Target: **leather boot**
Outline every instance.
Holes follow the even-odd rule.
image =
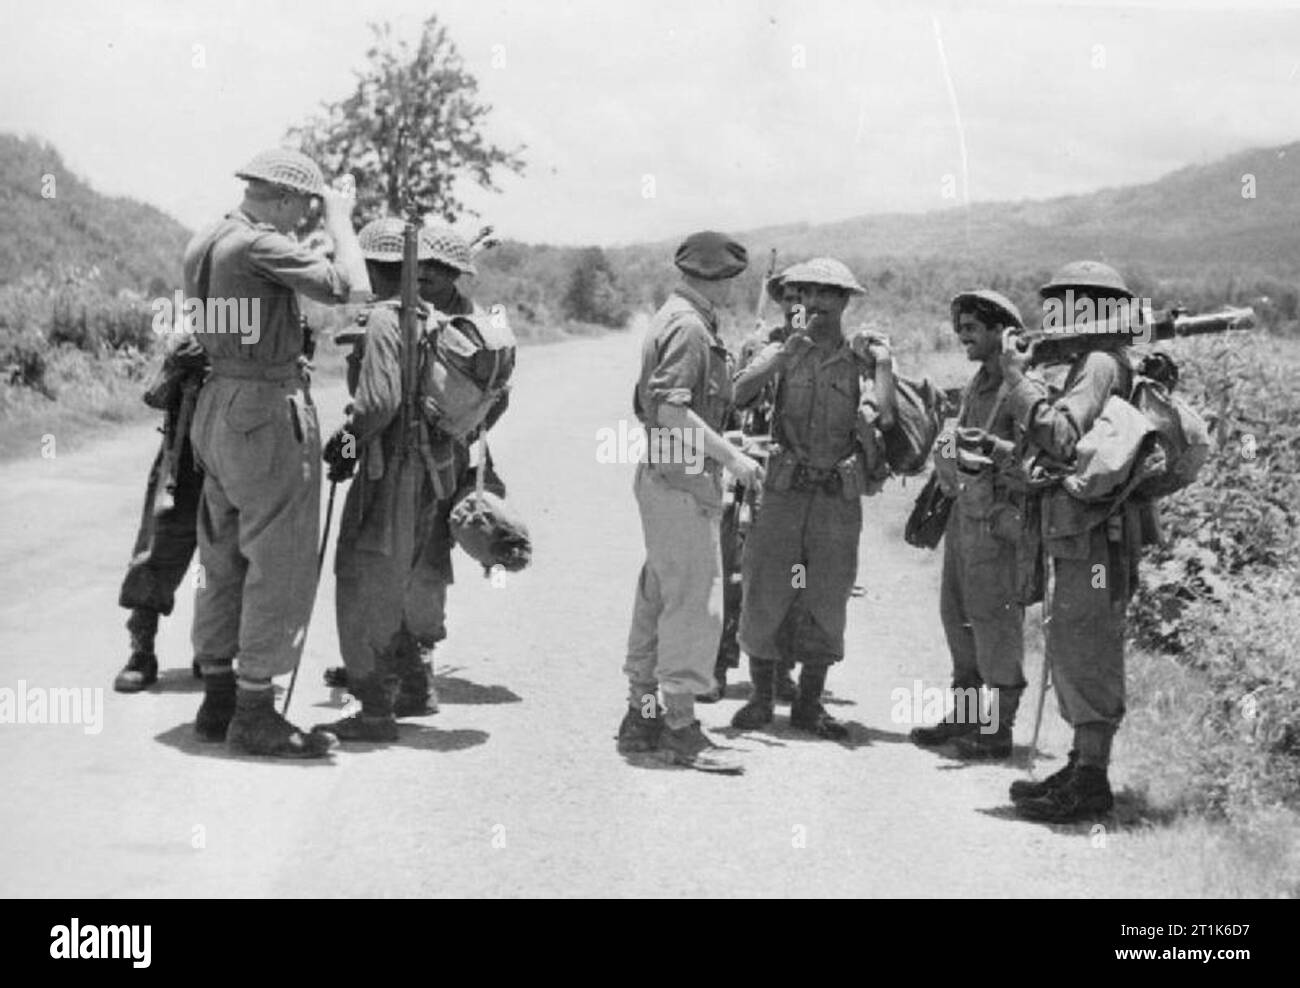
[[[1010,758],[1013,752],[1013,727],[1022,692],[1020,688],[995,688],[991,692],[989,704],[990,714],[996,713],[996,718],[990,716],[987,724],[980,724],[978,730],[958,736],[953,743],[958,757],[969,760],[998,760]],[[985,728],[996,721],[996,730],[986,732]]]
[[[792,727],[812,733],[821,738],[829,740],[845,740],[849,735],[848,728],[830,715],[820,703],[829,666],[804,662],[801,669],[798,687],[798,695],[791,708],[790,723]]]
[[[438,699],[433,682],[432,646],[422,644],[404,628],[397,636],[393,649],[392,673],[397,676],[397,694],[394,700],[393,711],[397,717],[411,717],[431,715],[439,712]]]
[[[398,740],[399,734],[390,693],[383,676],[377,672],[367,676],[357,677],[358,681],[351,691],[361,703],[361,711],[332,723],[316,725],[312,732],[328,732],[343,741],[385,742]]]
[[[938,724],[913,728],[909,734],[910,741],[919,746],[928,747],[936,747],[944,745],[960,737],[979,730],[978,710],[962,699],[963,695],[970,696],[967,691],[973,689],[977,691],[974,695],[978,701],[979,684],[953,682],[952,688],[954,700],[952,708]]]
[[[140,692],[157,682],[158,665],[154,647],[159,615],[157,611],[146,608],[133,608],[126,624],[130,639],[131,654],[126,664],[115,678],[113,686],[115,691],[125,693]]]
[[[269,681],[240,680],[237,687],[235,713],[230,722],[226,738],[228,746],[237,752],[260,756],[294,758],[313,758],[327,755],[337,740],[332,734],[321,732],[304,733],[283,717],[274,707],[274,692]]]
[[[236,679],[230,662],[218,663],[203,663],[204,685],[204,698],[196,715],[195,730],[200,740],[207,742],[220,742],[226,740],[228,727],[235,712],[236,698]]]
[[[1037,797],[1018,800],[1014,804],[1017,813],[1025,818],[1045,823],[1072,823],[1109,813],[1113,806],[1113,796],[1104,767],[1076,764],[1073,771],[1064,783]]]
[[[657,700],[657,684],[644,684],[640,686],[634,684],[631,688],[628,707],[617,733],[617,751],[621,754],[643,753],[656,750],[659,740],[664,724],[664,709]]]
[[[1015,780],[1010,787],[1010,797],[1013,802],[1040,798],[1065,785],[1073,774],[1078,758],[1077,750],[1070,750],[1066,765],[1054,773],[1039,781],[1027,780]]]
[[[754,692],[749,701],[736,712],[731,721],[733,727],[744,730],[754,730],[770,724],[774,717],[774,696],[777,662],[750,656],[749,662],[750,672]]]

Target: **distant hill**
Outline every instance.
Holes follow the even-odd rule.
[[[180,257],[191,233],[176,220],[154,207],[128,198],[103,196],[67,169],[55,147],[35,139],[0,133],[0,277],[0,286],[37,271],[53,272],[71,267],[85,270],[97,265],[103,285],[110,289],[128,288],[152,294],[168,291],[180,283]],[[44,175],[54,175],[54,198],[42,198]]]
[[[1071,259],[1107,260],[1123,273],[1135,291],[1153,296],[1157,305],[1179,301],[1197,308],[1230,303],[1252,303],[1265,294],[1279,304],[1278,320],[1294,322],[1300,311],[1300,143],[1243,152],[1210,164],[1188,166],[1150,183],[1040,201],[986,203],[919,214],[877,214],[817,225],[804,223],[733,232],[750,250],[751,264],[733,295],[733,309],[751,312],[772,247],[778,250],[778,267],[819,254],[845,260],[869,291],[866,307],[870,314],[893,318],[904,312],[942,313],[952,293],[979,284],[1004,290],[1027,311],[1037,305],[1036,288],[1057,267]],[[676,240],[606,250],[620,287],[632,304],[655,305],[674,280],[670,262]],[[1243,197],[1246,175],[1253,176],[1254,198]]]

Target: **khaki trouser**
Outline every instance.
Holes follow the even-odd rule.
[[[1017,602],[1017,543],[995,536],[987,521],[962,514],[960,503],[954,507],[946,532],[940,596],[940,614],[953,662],[953,686],[964,688],[983,685],[1003,689],[1023,689],[1026,685],[1023,673],[1023,607]]]
[[[398,472],[388,487],[376,491],[379,497],[391,492],[389,523],[393,533],[388,553],[361,546],[361,505],[366,488],[364,479],[354,479],[344,507],[335,562],[336,584],[336,613],[340,650],[350,677],[360,679],[380,669],[382,659],[391,657],[398,631],[405,630],[424,646],[444,640],[447,585],[452,579],[447,551],[450,541],[447,519],[450,501],[434,501],[424,465],[417,457],[405,456],[391,461],[387,469]]]
[[[304,382],[295,374],[281,381],[213,376],[200,392],[191,433],[195,456],[205,472],[198,518],[198,542],[201,576],[196,591],[192,644],[199,659],[235,659],[240,676],[259,680],[292,671],[303,647],[317,584],[321,446],[316,414]]]
[[[739,634],[740,647],[753,658],[827,665],[843,659],[847,605],[857,574],[858,550],[862,521],[861,499],[821,491],[765,490],[760,511],[743,548],[744,591]]]
[[[640,510],[647,556],[638,581],[624,671],[635,690],[652,693],[658,685],[667,694],[694,695],[710,691],[722,626],[722,581],[719,538],[720,503],[702,503],[694,494],[669,486],[650,465],[638,465],[634,488]]]
[[[1110,585],[1118,576],[1119,567],[1104,524],[1087,533],[1087,555],[1080,558],[1054,557],[1051,561],[1054,571],[1044,609],[1045,629],[1045,649],[1063,719],[1073,726],[1102,723],[1114,728],[1121,720],[1125,711],[1124,644],[1126,597],[1114,593]]]

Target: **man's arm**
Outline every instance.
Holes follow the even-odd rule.
[[[709,426],[690,405],[693,385],[707,373],[711,356],[711,335],[703,325],[685,319],[667,335],[659,360],[647,383],[648,396],[655,411],[652,424],[680,429],[684,440],[694,449],[722,464],[744,483],[757,483],[761,478],[761,468],[758,463],[733,446]]]
[[[1060,462],[1072,462],[1079,439],[1091,428],[1110,395],[1119,393],[1123,383],[1116,355],[1098,351],[1088,353],[1071,386],[1054,400],[1044,382],[1026,376],[1026,357],[1015,349],[1015,344],[1004,339],[1002,362],[1004,377],[1009,389],[1006,402],[1013,419],[1032,444]],[[1008,346],[1015,352],[1009,355]]]
[[[395,313],[381,308],[372,315],[369,321],[347,429],[361,445],[375,437],[390,425],[400,412],[402,403],[402,375],[400,329]]]

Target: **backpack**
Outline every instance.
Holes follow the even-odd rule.
[[[427,328],[420,373],[420,402],[426,418],[434,430],[452,439],[463,440],[480,427],[495,404],[509,389],[509,381],[515,365],[517,341],[509,325],[499,310],[491,314],[482,312],[446,317],[436,330]],[[429,354],[429,341],[434,351]]]
[[[929,463],[929,457],[942,425],[941,405],[942,397],[929,378],[913,379],[895,376],[896,405],[893,425],[887,429],[879,429],[885,448],[885,456],[891,470],[896,474],[911,476],[924,471]]]
[[[1074,470],[1061,481],[1067,493],[1082,501],[1123,500],[1132,495],[1144,499],[1161,498],[1184,488],[1195,480],[1209,453],[1208,428],[1199,414],[1162,384],[1124,364],[1124,369],[1132,375],[1128,398],[1111,395],[1098,418],[1078,442]]]

